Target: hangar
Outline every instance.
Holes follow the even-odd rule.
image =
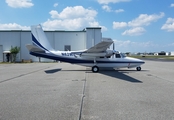
[[[87,27],[87,28],[81,31],[66,31],[62,30],[48,31],[44,31],[50,43],[55,50],[63,50],[68,51],[73,50],[71,51],[87,49],[93,46],[98,43],[102,40],[102,36],[101,29],[100,27]],[[49,62],[53,60],[47,60],[49,59],[35,57],[30,55],[26,47],[25,48],[26,44],[32,44],[31,39],[31,31],[29,30],[1,30],[0,33],[0,62],[5,62],[6,60],[6,54],[10,52],[11,46],[16,47],[14,46],[20,47],[20,51],[17,56],[17,61],[19,62],[23,60],[31,60],[37,62],[35,61]]]

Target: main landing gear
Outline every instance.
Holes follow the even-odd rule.
[[[99,71],[99,67],[97,66],[93,66],[92,68],[92,72],[96,73],[97,72]]]
[[[94,57],[94,66],[92,68],[92,72],[97,73],[99,71],[99,67],[97,66],[96,65],[96,59]]]
[[[137,71],[141,71],[141,67],[140,66],[136,68]]]
[[[95,66],[92,67],[92,72],[97,73],[99,71],[99,67],[95,65]],[[136,67],[137,72],[138,71],[141,71],[141,67],[139,66],[140,67]]]

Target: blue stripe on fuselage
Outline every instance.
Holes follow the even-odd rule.
[[[66,57],[66,58],[61,56],[50,53],[44,53],[30,52],[30,54],[38,57],[48,58],[49,59],[61,61],[71,63],[93,63],[93,61],[91,60],[83,60],[75,58],[70,57]]]
[[[69,57],[64,57],[50,53],[42,53],[34,52],[30,52],[30,54],[38,57],[48,58],[49,59],[61,61],[75,64],[82,63],[94,63],[94,61],[92,60],[81,59]],[[101,61],[97,60],[96,63],[145,63],[142,61],[143,62],[139,61]]]
[[[42,46],[37,40],[34,36],[35,35],[31,34],[32,36],[32,40],[34,43],[35,44],[44,50],[49,51],[49,50]]]

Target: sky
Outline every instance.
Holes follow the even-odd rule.
[[[0,30],[30,30],[30,26],[33,25],[41,24],[44,30],[53,30],[78,31],[82,30],[87,27],[102,27],[102,36],[114,40],[116,50],[124,52],[156,52],[165,51],[167,52],[174,51],[174,0],[0,0]]]

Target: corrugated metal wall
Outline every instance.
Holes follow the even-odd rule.
[[[70,45],[72,51],[81,50],[92,47],[94,45],[101,41],[102,36],[101,35],[101,28],[87,28],[86,31],[45,31],[45,33],[50,43],[55,50],[64,50],[65,45]],[[16,31],[0,31],[0,44],[3,51],[9,51],[11,48],[11,46],[15,47],[16,46],[21,47],[20,52],[17,56],[17,61],[21,61],[23,59],[27,60],[31,59],[34,61],[39,61],[39,58],[29,55],[29,53],[26,47],[26,44],[32,44],[31,39],[31,32],[29,31],[22,31],[18,30]],[[41,61],[53,61],[47,59],[41,58]],[[2,57],[2,55],[0,55],[0,57]],[[1,52],[0,54],[2,54]],[[1,59],[3,58],[0,58]]]

